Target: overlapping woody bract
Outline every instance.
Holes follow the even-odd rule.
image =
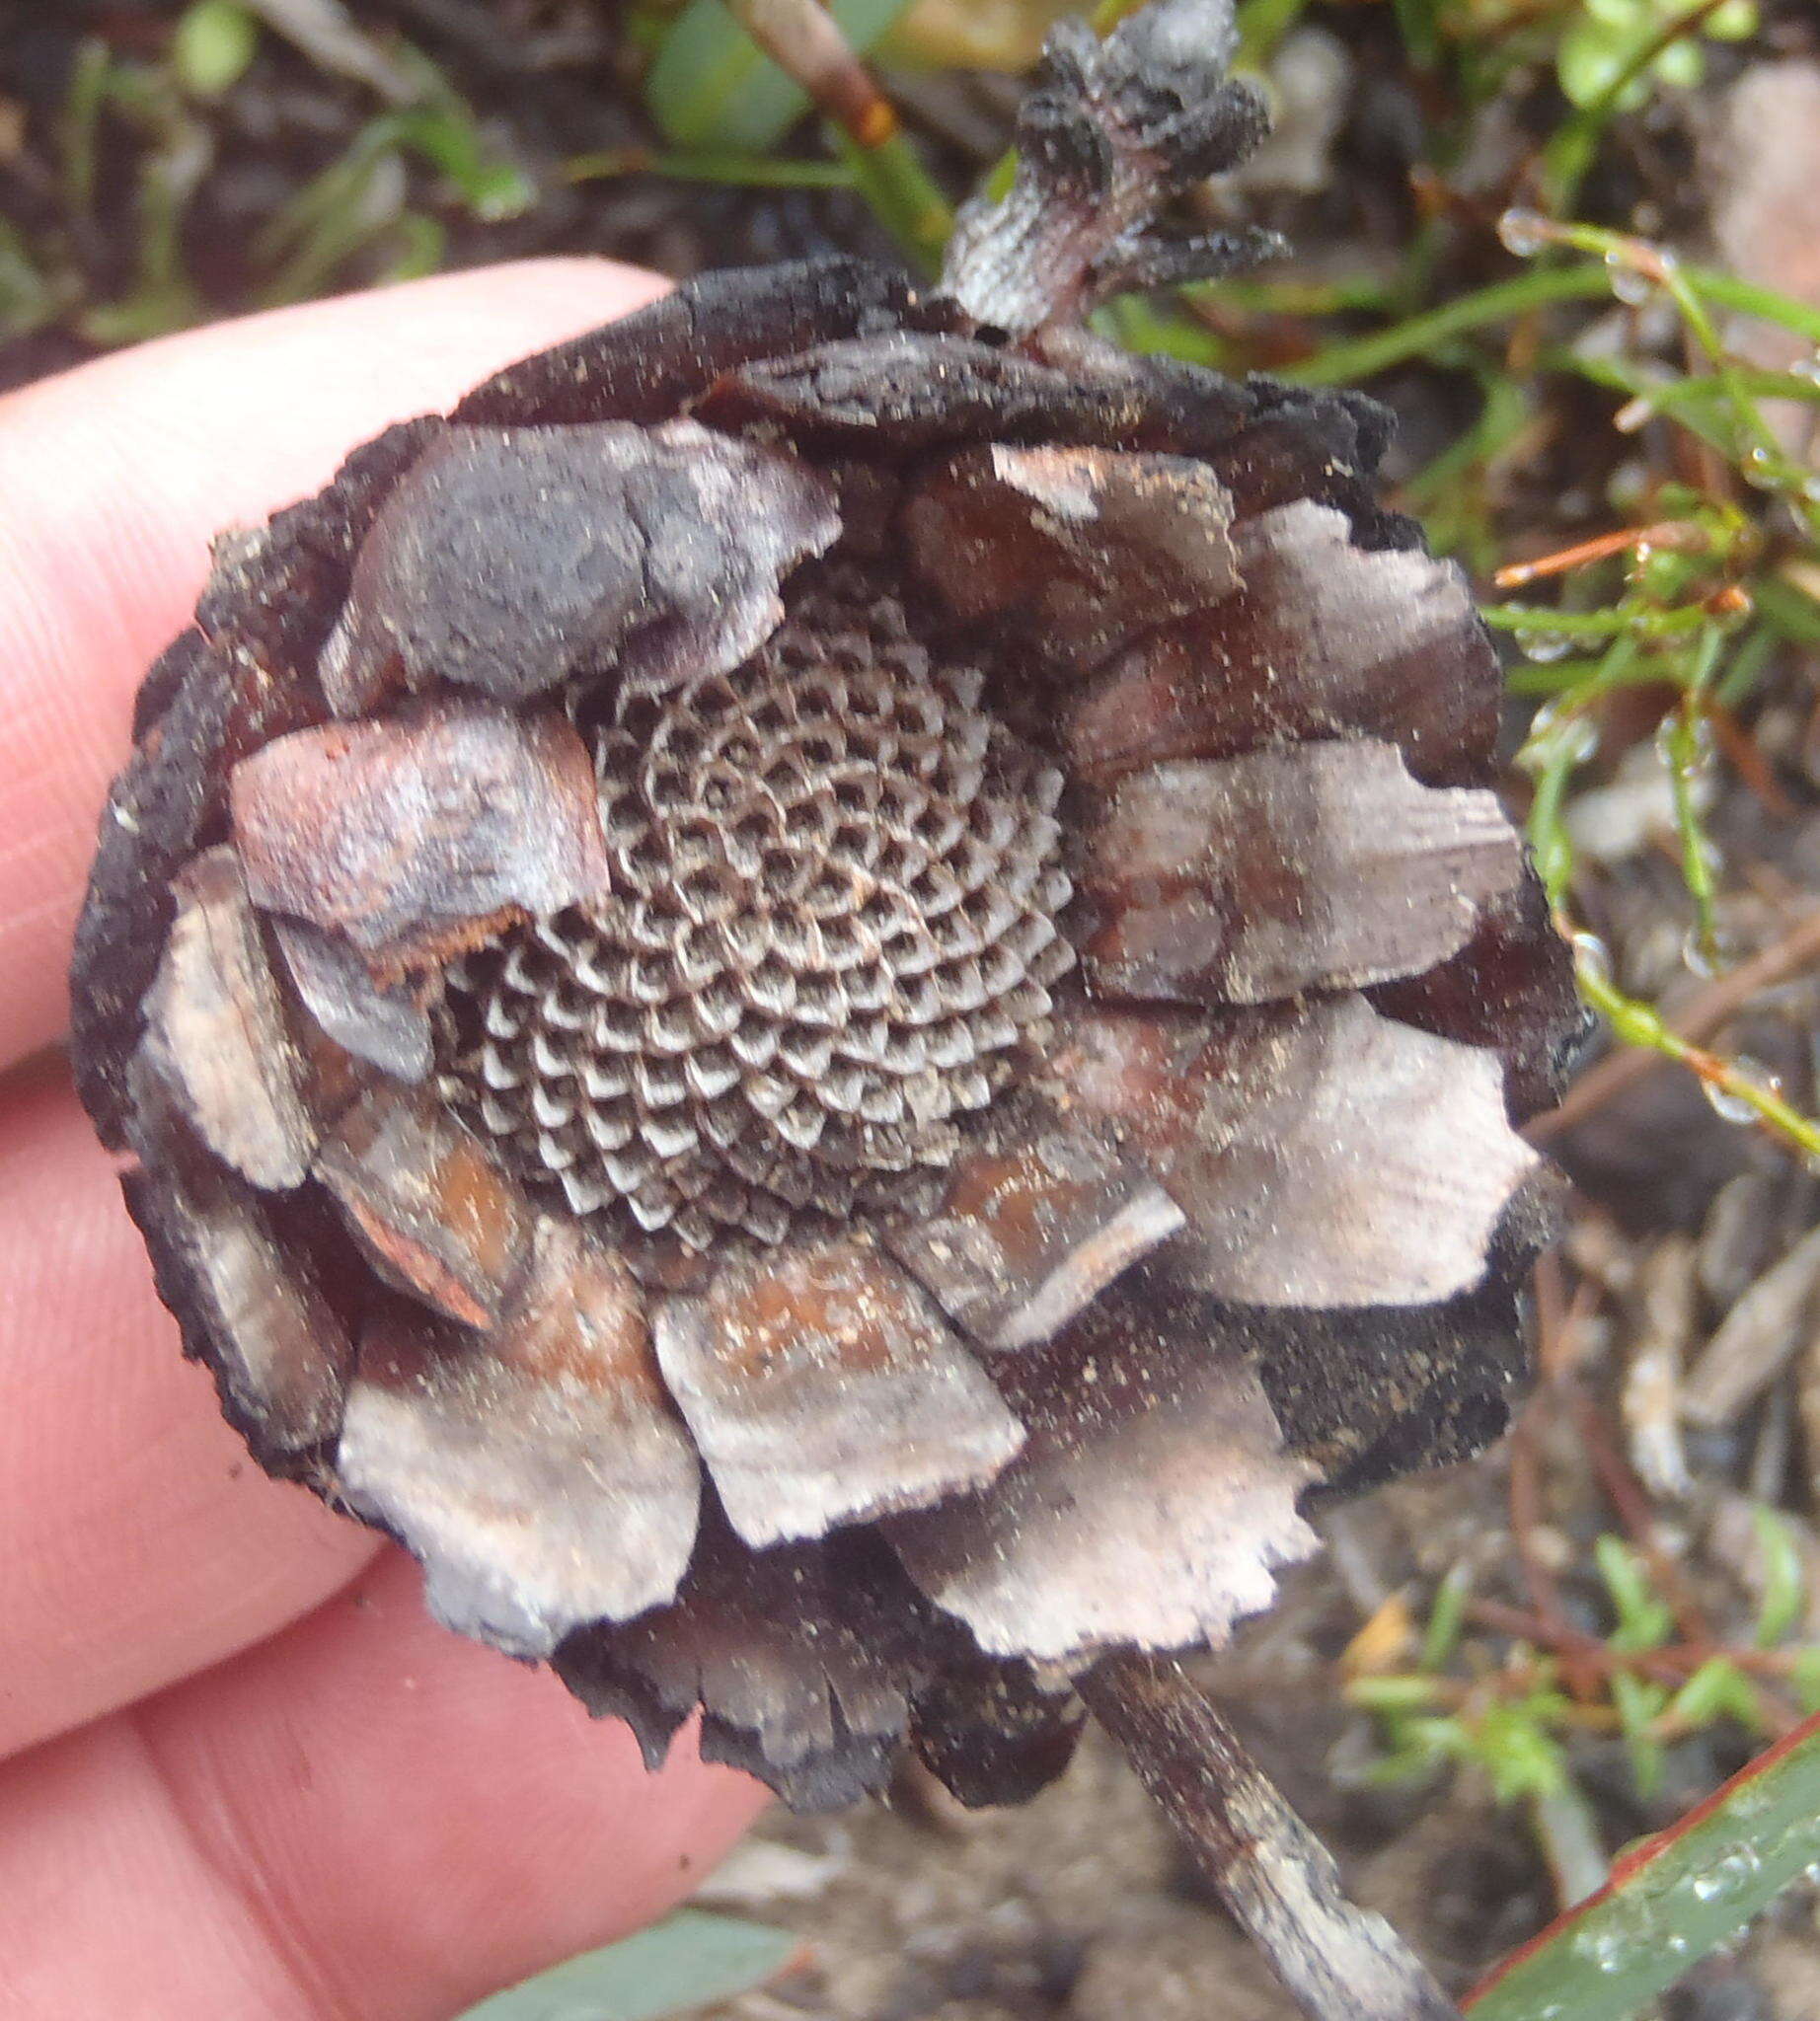
[[[699,1705],[706,1747],[810,1804],[876,1787],[906,1734],[969,1801],[1027,1794],[1067,1758],[1070,1673],[1107,1649],[1216,1643],[1311,1543],[1298,1499],[1470,1453],[1498,1431],[1519,1365],[1515,1287],[1547,1225],[1545,1178],[1518,1136],[1575,1023],[1566,967],[1493,786],[1498,673],[1462,580],[1373,501],[1377,409],[1113,352],[1069,320],[1093,296],[1173,259],[1149,228],[1160,187],[1228,159],[1256,125],[1238,95],[1135,28],[1123,41],[1062,44],[1036,107],[1047,133],[999,223],[975,220],[942,296],[847,263],[711,276],[367,446],[329,490],[223,557],[192,628],[154,668],[105,829],[77,955],[77,1068],[173,1309],[258,1457],[405,1541],[450,1624],[554,1667],[591,1707],[631,1717],[653,1757]],[[1069,133],[1113,136],[1084,170]],[[1043,295],[1032,247],[1066,283]]]

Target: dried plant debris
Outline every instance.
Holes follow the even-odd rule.
[[[1460,579],[1373,498],[1384,422],[1372,405],[1118,353],[1078,327],[1081,306],[1161,256],[1147,234],[1158,201],[1257,133],[1193,5],[1135,20],[1104,45],[1064,33],[1024,125],[1025,172],[1004,208],[974,214],[939,293],[840,262],[711,276],[368,444],[327,491],[222,551],[195,623],[153,669],[108,812],[76,957],[77,1072],[185,1333],[261,1460],[406,1543],[449,1624],[555,1669],[591,1707],[631,1718],[654,1759],[698,1706],[707,1748],[811,1805],[878,1786],[906,1736],[966,1802],[1023,1797],[1060,1768],[1079,1718],[1069,1680],[1107,1653],[1217,1644],[1312,1541],[1298,1503],[1474,1451],[1501,1429],[1517,1364],[1516,1287],[1549,1223],[1547,1182],[1519,1136],[1576,1023],[1566,964],[1493,790],[1497,669]]]

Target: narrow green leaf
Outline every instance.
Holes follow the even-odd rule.
[[[401,114],[401,137],[445,176],[473,216],[492,223],[519,216],[531,208],[538,195],[535,184],[514,163],[488,150],[471,108],[452,94],[440,101]]]
[[[464,2021],[664,2021],[747,1992],[778,1976],[801,1950],[800,1939],[786,1930],[687,1909],[655,1927],[608,1947],[584,1954],[486,2000],[471,2010]]]
[[[1801,1616],[1806,1601],[1806,1577],[1799,1545],[1788,1525],[1775,1510],[1763,1505],[1753,1510],[1754,1523],[1764,1558],[1763,1598],[1755,1632],[1758,1647],[1772,1650],[1789,1634]]]
[[[1691,1728],[1704,1726],[1720,1717],[1732,1716],[1748,1727],[1756,1725],[1759,1709],[1754,1686],[1734,1663],[1723,1657],[1711,1658],[1698,1668],[1671,1700],[1666,1711],[1670,1718]]]
[[[953,227],[953,214],[944,194],[923,166],[911,141],[901,131],[874,146],[861,147],[830,121],[826,125],[827,138],[851,173],[856,187],[904,250],[913,264],[931,278],[940,271],[946,247]]]
[[[1434,354],[1445,342],[1470,332],[1556,302],[1610,295],[1610,275],[1602,264],[1538,268],[1449,302],[1382,331],[1328,347],[1280,371],[1279,376],[1306,385],[1346,384],[1380,372],[1412,356]]]
[[[772,147],[808,109],[808,95],[757,47],[720,0],[690,0],[665,36],[645,80],[645,104],[668,139],[680,148],[761,153]],[[828,9],[856,50],[869,49],[901,12],[906,0],[828,0]]]
[[[1384,1713],[1433,1705],[1444,1700],[1449,1692],[1445,1681],[1432,1677],[1409,1674],[1363,1676],[1352,1679],[1344,1687],[1347,1703],[1367,1710]]]
[[[171,45],[171,61],[179,82],[186,91],[199,98],[215,98],[229,90],[247,70],[258,49],[260,24],[239,0],[192,0],[174,28]]]
[[[574,183],[647,175],[703,184],[747,187],[852,188],[855,185],[855,173],[845,162],[735,153],[718,150],[679,153],[631,146],[572,156],[563,166],[564,180]]]
[[[53,321],[61,308],[58,290],[48,275],[41,271],[23,233],[6,218],[0,215],[0,337],[11,338],[26,336]]]
[[[1459,1642],[1472,1590],[1473,1576],[1470,1566],[1456,1563],[1448,1572],[1438,1586],[1417,1661],[1417,1669],[1425,1673],[1438,1673],[1448,1664]]]
[[[1757,608],[1778,633],[1796,643],[1810,647],[1820,647],[1820,602],[1799,585],[1780,575],[1767,575],[1758,578],[1751,589]]]
[[[1594,1540],[1593,1555],[1618,1618],[1618,1629],[1611,1638],[1614,1648],[1632,1653],[1660,1648],[1674,1631],[1672,1609],[1652,1592],[1641,1557],[1617,1535],[1607,1532]]]
[[[1820,1711],[1820,1648],[1808,1648],[1796,1652],[1792,1663],[1791,1679],[1798,1700],[1804,1712],[1810,1715]]]
[[[1467,2004],[1474,2021],[1630,2021],[1700,1960],[1736,1936],[1780,1892],[1820,1859],[1820,1720],[1811,1720],[1744,1770],[1676,1827],[1619,1860],[1612,1885],[1519,1952]]]

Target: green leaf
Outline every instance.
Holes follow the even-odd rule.
[[[1417,1662],[1418,1669],[1425,1673],[1438,1673],[1448,1664],[1460,1640],[1473,1582],[1472,1570],[1462,1563],[1449,1569],[1438,1587]]]
[[[1713,1657],[1699,1667],[1670,1701],[1667,1710],[1669,1717],[1689,1727],[1702,1727],[1722,1716],[1731,1716],[1748,1727],[1757,1724],[1759,1708],[1755,1689],[1740,1669],[1727,1658]]]
[[[676,146],[761,153],[772,147],[804,112],[810,101],[801,88],[756,46],[720,0],[690,0],[664,38],[645,80],[646,105],[667,138]],[[906,0],[828,0],[828,9],[856,50],[863,51],[876,41],[902,10]]]
[[[450,183],[466,208],[481,221],[495,222],[520,216],[532,207],[538,194],[534,182],[512,162],[488,150],[471,107],[451,93],[440,103],[426,105],[400,115],[401,138],[436,168]]]
[[[1628,34],[1587,20],[1564,37],[1557,55],[1557,74],[1563,92],[1573,106],[1583,109],[1596,105],[1621,80],[1633,53]],[[1641,95],[1633,91],[1627,95],[1633,100]]]
[[[1704,1957],[1733,1939],[1775,1897],[1820,1857],[1820,1721],[1810,1721],[1728,1782],[1711,1802],[1618,1862],[1614,1884],[1515,1955],[1467,2006],[1475,2021],[1630,2021]]]
[[[1666,1707],[1668,1694],[1665,1688],[1623,1671],[1613,1674],[1610,1687],[1639,1797],[1648,1798],[1659,1792],[1665,1771],[1665,1752],[1653,1729],[1653,1723]]]
[[[1791,1529],[1773,1509],[1763,1505],[1753,1509],[1753,1519],[1764,1561],[1763,1597],[1756,1628],[1756,1644],[1767,1651],[1782,1642],[1799,1620],[1806,1601],[1806,1578],[1800,1548]]]
[[[1611,1639],[1613,1647],[1630,1654],[1661,1648],[1674,1631],[1673,1610],[1652,1592],[1641,1558],[1618,1535],[1608,1533],[1594,1539],[1594,1558],[1618,1618],[1618,1627]]]
[[[182,88],[195,97],[212,98],[227,92],[244,74],[257,52],[260,31],[258,22],[239,0],[194,0],[178,21],[173,34],[170,53],[174,69]]]
[[[1557,1744],[1526,1705],[1493,1704],[1482,1713],[1474,1732],[1474,1755],[1484,1769],[1499,1802],[1513,1802],[1523,1797],[1547,1795],[1561,1790],[1566,1780],[1565,1759]]]
[[[1345,1687],[1346,1702],[1364,1709],[1382,1713],[1431,1706],[1443,1701],[1448,1693],[1448,1684],[1442,1679],[1409,1674],[1362,1676],[1350,1680]]]
[[[55,320],[61,306],[57,288],[38,267],[24,234],[6,218],[0,215],[0,336],[9,338],[26,336]]]
[[[1796,643],[1820,649],[1820,602],[1795,583],[1778,575],[1761,576],[1754,584],[1752,592],[1759,610],[1778,633]]]
[[[789,1931],[687,1909],[651,1929],[605,1948],[584,1954],[490,1998],[470,2010],[464,2021],[662,2021],[747,1992],[777,1977],[801,1950],[801,1940]]]

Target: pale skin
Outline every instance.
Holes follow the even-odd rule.
[[[663,1775],[647,1777],[625,1728],[590,1722],[552,1678],[451,1637],[423,1616],[416,1568],[369,1534],[262,1474],[218,1416],[208,1377],[184,1362],[105,1155],[73,1099],[59,1052],[69,940],[107,783],[125,755],[131,696],[148,662],[185,623],[206,573],[209,537],[318,489],[346,451],[394,419],[444,407],[493,368],[640,305],[662,286],[652,276],[600,262],[546,261],[434,280],[222,326],[124,353],[0,399],[0,2018],[20,2021],[129,2013],[138,2021],[440,2021],[499,1985],[647,1921],[688,1892],[760,1807],[755,1784],[696,1760],[685,1740]]]

